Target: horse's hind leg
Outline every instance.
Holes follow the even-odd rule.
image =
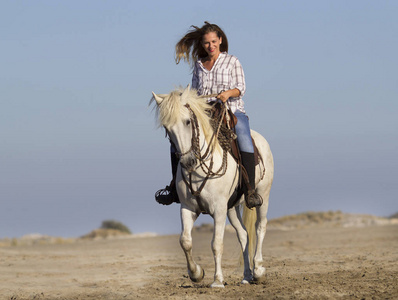
[[[190,279],[194,282],[200,282],[204,277],[204,271],[194,260],[192,254],[192,237],[191,233],[192,231],[193,225],[198,216],[196,213],[189,210],[185,208],[181,208],[181,214],[182,232],[180,238],[180,244],[185,254],[187,262],[188,272]]]
[[[268,202],[269,194],[269,190],[264,194],[263,199],[264,200],[263,205],[257,208],[257,216],[256,227],[257,243],[254,257],[253,262],[253,280],[260,280],[265,274],[265,267],[263,267],[262,247],[266,231],[267,221]]]
[[[228,210],[228,217],[231,224],[236,231],[238,238],[240,244],[242,249],[244,265],[244,277],[242,281],[243,285],[249,283],[252,279],[252,273],[250,267],[248,247],[248,235],[246,230],[243,225],[242,219],[239,210],[239,205]]]

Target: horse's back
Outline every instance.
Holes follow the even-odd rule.
[[[263,179],[264,183],[268,184],[266,185],[272,184],[274,171],[274,165],[273,156],[268,141],[259,133],[253,130],[251,130],[251,134],[254,140],[257,147],[263,163],[264,165],[265,171],[265,175]],[[260,164],[261,166],[261,161]]]
[[[273,170],[273,158],[269,143],[268,142],[261,134],[254,130],[251,130],[251,135],[254,140],[259,152],[260,153],[265,165],[272,168]]]

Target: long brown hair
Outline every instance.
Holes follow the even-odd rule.
[[[175,59],[177,64],[183,59],[189,63],[194,63],[200,59],[208,56],[201,43],[204,35],[210,32],[215,32],[219,38],[222,38],[222,43],[220,46],[220,52],[228,52],[228,40],[224,32],[217,24],[211,24],[205,20],[205,24],[200,28],[193,25],[191,26],[193,29],[187,32],[183,38],[176,44],[176,57]]]

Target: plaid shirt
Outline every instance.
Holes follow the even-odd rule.
[[[196,89],[199,95],[219,94],[220,92],[236,88],[240,90],[240,96],[227,99],[232,112],[238,110],[245,112],[242,98],[245,92],[245,79],[243,69],[238,59],[234,56],[223,52],[218,57],[214,65],[210,71],[205,68],[200,60],[195,63],[192,80],[192,88]],[[214,97],[209,99],[209,101],[214,101],[218,100]]]

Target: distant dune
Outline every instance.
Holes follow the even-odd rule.
[[[306,212],[298,214],[285,216],[269,220],[267,226],[267,230],[290,230],[314,227],[355,227],[376,226],[380,226],[394,224],[398,224],[398,213],[388,218],[379,217],[371,215],[357,214],[350,214],[339,211],[329,211],[327,212]],[[213,224],[203,224],[194,228],[195,231],[204,232],[213,230]],[[230,231],[234,231],[231,225],[228,225],[226,230]]]
[[[327,212],[306,212],[293,215],[289,215],[274,219],[269,220],[267,227],[268,230],[291,230],[315,227],[354,227],[377,226],[389,225],[394,224],[398,224],[398,213],[395,214],[388,218],[379,217],[371,215],[357,214],[350,214],[339,211],[329,211]],[[71,238],[55,237],[39,234],[28,234],[19,238],[11,238],[0,239],[0,247],[9,246],[13,246],[45,244],[66,244],[78,242],[84,240],[115,239],[124,239],[157,236],[157,233],[151,233],[129,234],[111,229],[103,229],[95,229],[89,233],[77,238]],[[203,224],[198,226],[194,227],[194,231],[199,232],[211,232],[213,229],[213,224]],[[235,232],[231,225],[226,225],[226,231],[231,232]]]
[[[398,224],[398,218],[393,217],[387,218],[379,217],[371,215],[359,214],[350,214],[339,211],[330,211],[326,212],[306,212],[294,215],[290,215],[270,220],[267,226],[268,229],[288,230],[295,229],[313,227],[355,227],[378,226],[394,224]]]

